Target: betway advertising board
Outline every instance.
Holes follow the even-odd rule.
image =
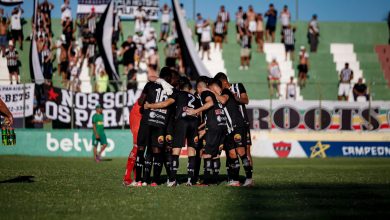
[[[0,146],[0,155],[18,155],[59,157],[57,156],[66,157],[90,157],[93,155],[92,134],[92,130],[56,130],[50,131],[36,130],[30,129],[32,130],[16,130],[17,138],[17,142],[15,146]],[[126,130],[105,130],[108,141],[108,145],[102,157],[126,157],[132,148],[133,139],[131,133]]]

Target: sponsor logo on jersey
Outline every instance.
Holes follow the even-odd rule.
[[[163,137],[162,135],[158,137],[158,142],[159,144],[163,144],[164,142],[164,135]]]
[[[194,143],[197,144],[198,144],[199,140],[199,137],[197,135],[194,139]]]
[[[240,134],[235,134],[234,137],[234,141],[237,143],[241,142],[242,138]]]
[[[277,154],[279,158],[287,158],[291,150],[291,143],[281,142],[276,142],[278,143],[273,143],[273,145],[274,149]]]
[[[167,143],[171,144],[172,143],[172,139],[173,139],[171,135],[166,135],[166,139],[165,139]]]

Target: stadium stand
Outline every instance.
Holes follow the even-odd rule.
[[[384,76],[387,81],[387,82],[390,87],[390,45],[377,45],[375,49],[376,52],[378,56],[379,61],[380,61]]]
[[[5,57],[0,56],[0,70],[1,68],[0,75],[0,85],[8,85],[9,83],[9,73],[7,65],[7,61]]]

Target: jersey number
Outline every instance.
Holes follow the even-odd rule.
[[[195,102],[195,97],[192,95],[188,94],[189,98],[191,98],[191,100],[189,101],[187,106],[194,109],[195,107],[193,104],[194,100]]]
[[[164,92],[161,88],[157,88],[159,89],[156,89],[156,99],[155,101],[156,103],[164,101],[168,99],[168,95],[167,97],[165,90]]]

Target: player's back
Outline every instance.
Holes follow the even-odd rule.
[[[188,92],[184,91],[178,91],[174,98],[175,100],[176,108],[175,115],[175,119],[185,118],[190,119],[194,119],[197,117],[187,115],[186,112],[187,109],[196,109],[200,107],[200,102],[198,98],[194,95]]]

